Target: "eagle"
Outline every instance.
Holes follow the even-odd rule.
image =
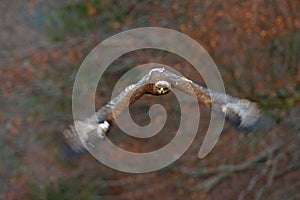
[[[163,68],[154,68],[141,78],[136,84],[132,84],[127,87],[118,95],[97,111],[90,117],[83,120],[78,120],[74,122],[75,124],[64,130],[63,134],[67,144],[73,152],[81,152],[85,151],[85,145],[93,145],[94,142],[100,139],[104,139],[107,133],[114,122],[115,118],[130,105],[134,103],[145,94],[160,96],[161,95],[167,95],[174,88],[197,98],[198,102],[206,107],[211,108],[219,117],[223,117],[233,125],[238,130],[244,132],[252,132],[261,129],[265,124],[265,118],[262,114],[256,103],[250,101],[246,99],[237,98],[221,93],[213,91],[198,84],[182,76],[173,73]]]

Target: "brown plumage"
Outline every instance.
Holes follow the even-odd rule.
[[[76,121],[75,125],[79,130],[79,134],[73,126],[64,131],[65,138],[73,150],[80,151],[84,149],[84,146],[81,141],[83,140],[85,144],[93,146],[98,139],[103,139],[110,126],[116,117],[130,105],[134,103],[145,94],[158,95],[163,95],[168,94],[173,87],[197,98],[200,103],[207,107],[211,108],[214,102],[213,111],[215,112],[221,117],[225,117],[230,122],[239,130],[245,131],[247,132],[259,129],[263,123],[262,120],[261,113],[256,104],[247,100],[235,98],[228,95],[212,91],[197,84],[186,78],[170,72],[163,68],[156,68],[153,69],[135,84],[130,85],[123,91],[99,110],[92,116],[83,121]]]

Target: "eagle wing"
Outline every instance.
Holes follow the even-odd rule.
[[[116,117],[130,105],[146,94],[157,95],[163,95],[168,93],[173,87],[183,92],[196,97],[201,104],[212,109],[219,117],[224,117],[239,130],[249,132],[259,129],[262,124],[264,124],[264,119],[257,105],[257,104],[245,99],[241,99],[237,98],[210,90],[182,76],[170,72],[163,68],[154,68],[139,81],[135,84],[130,85],[123,91],[100,109],[92,116],[82,121],[75,121],[75,124],[71,126],[63,132],[67,143],[71,150],[75,150],[77,152],[85,151],[84,145],[88,145],[93,146],[99,139],[103,139]]]

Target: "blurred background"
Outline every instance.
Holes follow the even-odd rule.
[[[300,55],[300,2],[291,0],[284,1],[264,0],[236,1],[207,0],[203,1],[140,0],[119,1],[111,0],[76,0],[70,1],[18,0],[2,0],[0,4],[0,97],[0,164],[0,199],[184,199],[300,199]],[[226,124],[218,143],[208,156],[200,160],[197,155],[210,119],[210,111],[201,107],[201,118],[198,134],[192,145],[180,159],[162,170],[145,174],[129,174],[116,171],[101,164],[89,154],[66,154],[62,132],[72,121],[72,89],[76,73],[82,61],[95,46],[106,38],[122,31],[143,26],[157,26],[177,30],[191,37],[204,46],[219,68],[228,94],[257,102],[265,113],[273,118],[275,123],[271,130],[246,134],[241,133]],[[143,140],[129,137],[115,126],[110,131],[110,139],[120,147],[135,152],[145,152],[160,148],[171,140],[176,132],[180,114],[178,103],[172,95],[160,97],[145,96],[131,108],[132,118],[140,125],[149,124],[148,109],[152,104],[161,103],[168,111],[168,120],[162,132],[152,138]],[[195,82],[203,83],[201,76],[195,74],[190,64],[181,58],[168,52],[150,49],[131,52],[117,59],[105,73],[97,92],[96,104],[98,108],[104,105],[110,98],[113,86],[123,73],[137,65],[152,62],[167,64]]]

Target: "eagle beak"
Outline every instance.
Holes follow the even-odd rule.
[[[167,88],[159,88],[158,90],[158,94],[165,94],[169,92],[169,89]]]

